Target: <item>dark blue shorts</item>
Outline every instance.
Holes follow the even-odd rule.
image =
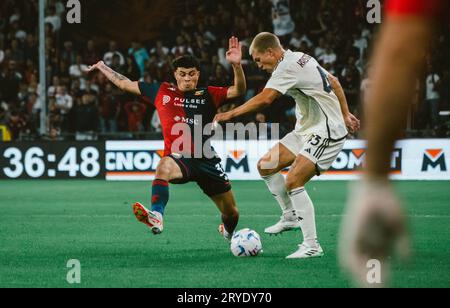
[[[170,182],[174,184],[184,184],[190,182],[196,182],[205,194],[210,197],[216,196],[231,191],[231,185],[228,177],[222,167],[220,158],[207,159],[201,158],[186,158],[173,155],[169,155],[177,164],[180,168],[184,178]]]

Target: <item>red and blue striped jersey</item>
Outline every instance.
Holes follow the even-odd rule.
[[[223,105],[227,98],[228,87],[211,87],[201,88],[188,92],[182,92],[176,86],[166,82],[161,84],[151,84],[140,82],[139,87],[142,96],[147,100],[153,103],[157,110],[160,120],[164,138],[165,148],[165,156],[176,153],[179,154],[188,154],[192,155],[209,146],[205,144],[211,136],[203,133],[205,126],[213,121],[219,107]],[[198,149],[201,145],[202,149]]]

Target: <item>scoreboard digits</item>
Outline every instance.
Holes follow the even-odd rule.
[[[32,144],[16,145],[8,146],[4,144],[0,146],[0,178],[12,179],[67,178],[104,178],[105,173],[104,168],[104,144],[82,144],[74,146],[74,143],[48,143],[37,146]]]

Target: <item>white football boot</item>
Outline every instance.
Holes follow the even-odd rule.
[[[133,211],[135,215],[138,220],[139,221],[147,225],[151,230],[153,234],[157,235],[162,233],[163,229],[163,216],[158,212],[154,211],[150,211],[143,206],[143,205],[139,203],[135,203],[133,206]]]
[[[297,216],[295,211],[289,211],[284,213],[281,217],[279,222],[278,222],[274,225],[270,227],[266,228],[264,232],[267,234],[273,235],[277,235],[282,233],[286,231],[296,230],[300,229],[300,218]]]
[[[299,244],[299,249],[294,253],[286,257],[286,259],[302,259],[311,258],[322,257],[324,254],[324,252],[320,245],[321,244],[318,244],[314,246],[310,246],[305,243],[304,243],[300,245]]]

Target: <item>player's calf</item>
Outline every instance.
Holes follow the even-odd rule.
[[[151,201],[152,207],[152,211],[160,213],[163,217],[165,209],[169,199],[169,184],[166,180],[157,179],[153,181],[152,188],[152,197]]]
[[[315,217],[315,209],[313,203],[308,194],[304,186],[315,174],[316,170],[315,164],[307,158],[301,155],[299,155],[290,171],[289,172],[286,181],[286,185],[288,192],[290,198],[297,215],[298,215],[303,235],[304,243],[307,247],[315,247],[317,242],[317,235]]]
[[[236,208],[231,212],[233,213],[222,214],[222,221],[224,226],[224,230],[229,234],[232,235],[234,232],[238,223],[239,219],[239,213]]]
[[[310,181],[310,179],[316,175],[316,168],[315,164],[308,159],[302,156],[299,156],[289,171],[286,178],[286,190],[289,192],[298,188],[303,187]]]
[[[235,230],[239,220],[239,212],[237,208],[234,196],[231,190],[228,192],[214,196],[211,196],[211,198],[214,202],[220,211],[222,215],[221,216],[223,224],[223,231],[226,231],[227,234],[232,235]],[[226,232],[220,232],[224,235]]]

